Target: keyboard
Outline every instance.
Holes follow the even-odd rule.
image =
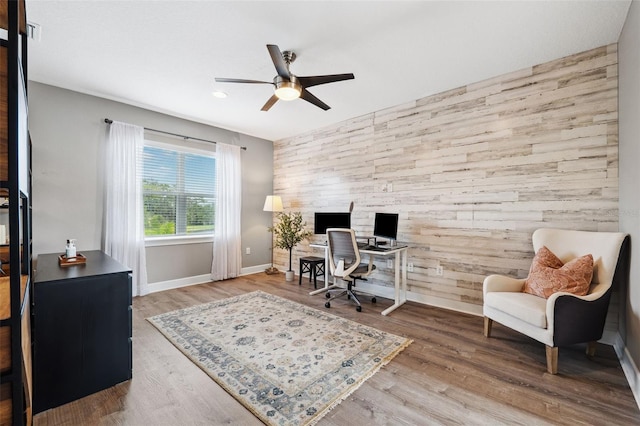
[[[372,251],[377,251],[381,252],[390,250],[392,248],[386,247],[376,246],[367,245],[361,249]]]

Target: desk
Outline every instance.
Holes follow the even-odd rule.
[[[395,277],[394,284],[394,293],[395,297],[394,304],[388,308],[382,311],[382,315],[387,315],[399,307],[407,301],[406,295],[407,289],[407,256],[408,246],[404,245],[393,247],[389,247],[389,249],[381,251],[374,250],[360,249],[360,254],[365,254],[369,256],[378,256],[386,258],[393,255],[395,257],[394,270]],[[325,287],[308,293],[312,295],[318,294],[330,289],[338,287],[335,283],[329,286],[329,279],[330,271],[328,257],[328,248],[326,244],[310,244],[311,247],[324,249],[325,265]]]

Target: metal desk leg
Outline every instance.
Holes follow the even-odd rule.
[[[310,292],[309,295],[314,295],[325,292],[330,289],[336,288],[338,287],[335,283],[335,279],[333,284],[329,285],[329,269],[328,252],[328,248],[325,248],[324,251],[325,262],[325,266],[324,271],[325,271],[324,286],[323,288],[315,290]]]
[[[401,304],[404,304],[407,300],[407,264],[408,250],[404,250],[402,253],[402,279],[401,300]]]
[[[400,252],[395,252],[395,281],[394,286],[395,300],[393,305],[382,312],[382,315],[387,315],[399,307],[406,302],[407,272],[407,249],[402,250],[402,268],[400,268]],[[402,269],[402,282],[400,275],[400,269]]]

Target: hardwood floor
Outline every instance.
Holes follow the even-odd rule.
[[[318,425],[355,425],[502,424],[542,425],[547,424],[596,424],[619,425],[640,424],[640,413],[612,347],[598,344],[596,356],[589,360],[584,353],[584,345],[559,349],[559,375],[546,374],[545,346],[494,322],[492,339],[483,338],[483,318],[409,302],[387,317],[380,315],[381,310],[391,305],[391,300],[379,298],[375,306],[363,296],[363,311],[358,313],[346,299],[332,302],[331,313],[393,333],[413,338],[414,342],[321,420]],[[308,296],[311,286],[305,279],[301,287],[296,283],[286,283],[283,274],[271,276],[262,273],[236,279],[166,291],[134,299],[134,326],[133,380],[35,416],[34,425],[170,425],[209,424],[258,425],[263,424],[165,339],[145,318],[164,312],[258,290],[264,291],[324,310],[324,295]]]

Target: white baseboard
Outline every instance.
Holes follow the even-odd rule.
[[[242,268],[240,274],[240,276],[250,275],[253,274],[263,272],[272,265],[270,264],[266,264],[262,265],[258,265],[250,267]]]
[[[483,316],[483,310],[482,306],[464,302],[431,296],[427,296],[422,294],[409,292],[407,294],[408,301],[409,300],[435,307],[442,308],[476,316]]]
[[[605,344],[612,346],[615,346],[618,338],[619,338],[619,335],[617,331],[608,330],[604,330],[602,338],[597,342]]]
[[[201,284],[211,282],[211,274],[204,274],[202,275],[194,276],[148,284],[148,293],[152,293],[162,291],[184,287],[192,285]],[[270,264],[266,264],[241,269],[240,276],[249,275],[262,272],[267,268],[270,267]]]
[[[638,406],[640,409],[640,372],[637,365],[636,365],[628,351],[620,334],[616,332],[616,338],[613,346],[618,357],[622,368]]]
[[[179,288],[192,285],[206,283],[211,281],[211,274],[204,274],[202,275],[182,278],[178,279],[159,282],[153,283],[148,283],[148,293],[152,293],[166,290]]]
[[[426,296],[415,292],[407,291],[407,300],[436,307],[479,316],[482,316],[482,306],[480,306],[468,303],[452,300],[431,296]],[[383,286],[363,281],[357,281],[357,287],[364,292],[369,292],[378,296],[393,300],[395,297],[395,292],[394,287]]]

